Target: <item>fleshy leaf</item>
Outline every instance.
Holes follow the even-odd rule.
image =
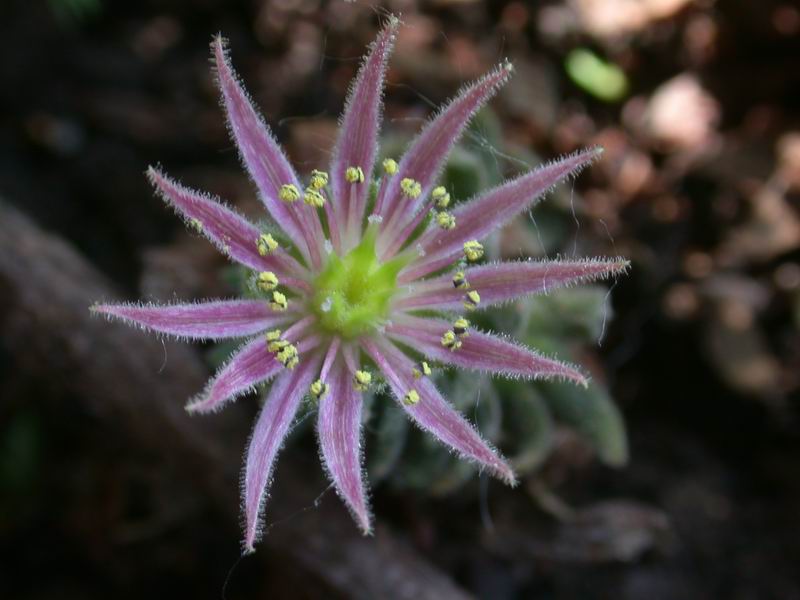
[[[461,309],[465,292],[469,290],[478,290],[481,299],[478,308],[484,308],[529,295],[547,293],[552,290],[598,279],[624,272],[630,264],[627,260],[617,258],[613,259],[549,260],[487,264],[463,270],[468,287],[456,287],[453,283],[453,272],[428,280],[414,283],[407,297],[399,299],[395,304],[396,308],[403,310],[418,309]]]
[[[318,423],[318,436],[323,459],[329,474],[339,494],[351,510],[364,533],[369,533],[371,529],[370,518],[362,477],[361,456],[361,424],[362,400],[361,394],[354,389],[351,374],[342,359],[332,369],[327,382],[330,387],[329,391],[320,401]]]
[[[470,328],[467,336],[459,339],[461,346],[453,351],[442,344],[442,335],[451,328],[451,324],[441,320],[404,316],[386,327],[386,332],[390,337],[406,344],[430,358],[459,367],[493,373],[511,377],[520,377],[528,379],[539,379],[554,378],[567,379],[584,386],[588,383],[586,377],[571,365],[541,355],[527,348],[496,336]]]
[[[294,370],[285,372],[273,383],[257,421],[249,444],[243,481],[243,491],[245,514],[245,532],[244,547],[246,552],[254,552],[254,546],[260,534],[260,518],[271,481],[274,462],[294,419],[302,399],[308,390],[320,361],[319,354],[308,360],[302,361]]]
[[[251,300],[223,300],[197,303],[162,305],[120,304],[105,304],[92,307],[92,311],[120,319],[130,324],[135,324],[149,330],[176,336],[194,339],[218,339],[250,336],[293,318],[285,313],[276,313],[269,308],[266,302]]]
[[[484,193],[478,197],[461,205],[452,212],[457,226],[449,231],[431,227],[415,243],[423,256],[401,273],[400,282],[408,282],[440,269],[453,262],[462,252],[464,243],[471,240],[480,240],[525,210],[529,209],[555,185],[569,176],[574,174],[600,156],[602,149],[595,147],[566,157],[538,168]]]
[[[364,340],[363,345],[366,351],[385,375],[398,402],[417,425],[434,436],[466,458],[476,462],[507,483],[513,485],[516,480],[511,468],[481,437],[475,429],[456,411],[445,401],[428,376],[417,379],[413,376],[414,363],[390,342],[382,341]],[[418,394],[418,401],[412,404],[403,400],[412,389]]]

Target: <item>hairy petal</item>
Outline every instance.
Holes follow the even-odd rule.
[[[258,384],[268,381],[285,368],[267,348],[267,343],[264,337],[260,336],[245,344],[233,354],[229,361],[223,366],[209,383],[205,391],[187,405],[186,410],[192,413],[207,413],[217,411],[229,401],[253,389]],[[310,337],[296,343],[300,359],[300,366],[306,362],[306,354],[311,352],[318,344],[318,338]],[[302,335],[303,329],[288,330],[283,338],[293,342]]]
[[[401,281],[407,282],[447,266],[462,253],[463,244],[470,240],[479,240],[509,221],[518,214],[532,207],[534,203],[561,181],[585,167],[600,156],[602,148],[594,147],[563,158],[522,175],[504,184],[485,192],[476,198],[456,208],[453,212],[457,225],[452,230],[442,230],[437,227],[430,228],[416,242],[424,255],[401,274]]]
[[[148,178],[165,201],[202,231],[205,236],[230,258],[249,268],[260,271],[274,271],[285,284],[308,290],[308,284],[300,279],[305,272],[304,268],[293,258],[280,248],[266,256],[261,256],[257,250],[257,240],[261,232],[244,218],[218,201],[208,196],[184,187],[151,166],[147,173]]]
[[[291,319],[292,315],[272,311],[266,302],[251,300],[223,300],[194,303],[163,305],[121,304],[107,304],[92,306],[92,311],[120,319],[130,324],[135,324],[149,330],[176,336],[197,339],[217,339],[249,336]]]
[[[471,329],[468,336],[462,339],[462,346],[454,351],[441,345],[441,336],[452,327],[448,322],[443,320],[403,316],[387,327],[386,332],[391,338],[408,345],[428,357],[443,363],[469,369],[484,371],[505,376],[532,379],[556,378],[570,380],[581,385],[587,386],[587,378],[573,366],[541,355],[525,347],[490,334]]]
[[[249,444],[243,481],[243,494],[245,513],[245,534],[244,545],[246,553],[254,551],[254,545],[259,535],[259,522],[271,480],[274,462],[294,419],[301,401],[308,390],[316,372],[320,359],[318,352],[310,360],[302,361],[294,370],[283,373],[272,386],[257,421]]]
[[[370,518],[362,477],[361,458],[361,423],[362,399],[361,394],[354,389],[351,374],[343,360],[339,360],[333,368],[326,382],[330,385],[329,393],[320,400],[318,423],[318,437],[323,458],[329,474],[339,494],[349,507],[364,533],[369,533],[371,529]]]
[[[383,87],[387,61],[392,49],[396,31],[399,22],[396,17],[390,16],[388,22],[371,46],[370,51],[363,63],[356,80],[350,91],[343,116],[331,166],[331,179],[333,194],[331,200],[336,221],[331,228],[348,226],[348,237],[353,238],[359,231],[351,231],[355,225],[360,227],[366,202],[376,155]],[[365,176],[365,181],[361,183],[348,183],[345,177],[346,169],[353,166],[361,167]]]
[[[303,241],[297,245],[305,257],[316,266],[320,265],[323,236],[320,222],[315,210],[300,201],[288,204],[280,200],[278,193],[283,184],[292,184],[302,189],[297,176],[231,67],[223,40],[218,36],[213,43],[213,50],[222,100],[230,128],[244,163],[259,191],[260,197],[272,217],[292,240]]]
[[[543,294],[555,289],[607,277],[624,272],[629,267],[629,261],[620,258],[610,259],[559,260],[494,263],[466,269],[464,273],[469,286],[468,290],[477,290],[481,298],[479,308],[484,308],[518,298],[535,294]],[[451,272],[429,280],[414,283],[408,295],[395,302],[395,308],[402,310],[420,309],[461,310],[465,289],[453,287]]]
[[[515,476],[510,466],[484,441],[476,430],[443,398],[429,378],[414,379],[412,372],[415,364],[392,343],[386,341],[365,340],[363,344],[366,351],[379,367],[386,377],[399,404],[419,427],[428,432],[466,458],[474,461],[485,467],[494,475],[511,485],[515,484]],[[403,397],[412,389],[419,394],[419,401],[411,406],[403,402]]]
[[[383,224],[380,249],[384,250],[392,245],[395,237],[403,228],[405,224],[412,220],[436,183],[436,179],[453,147],[471,118],[508,78],[512,69],[508,63],[497,68],[459,93],[423,130],[413,142],[400,161],[398,173],[393,176],[382,189],[383,194],[377,200],[375,212],[383,217]],[[415,200],[402,195],[400,184],[404,178],[412,178],[421,184],[421,193]]]

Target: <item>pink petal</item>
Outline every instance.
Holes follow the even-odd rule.
[[[254,552],[254,545],[260,534],[260,517],[266,500],[276,456],[281,447],[294,419],[303,397],[307,392],[314,378],[320,359],[318,352],[311,360],[302,361],[294,370],[285,372],[273,383],[257,421],[249,444],[243,481],[243,497],[246,521],[244,546],[246,552]]]
[[[387,61],[391,52],[399,20],[391,15],[387,24],[373,43],[369,52],[349,93],[331,166],[331,179],[333,194],[331,201],[337,222],[330,226],[342,228],[347,225],[348,233],[347,237],[354,238],[359,232],[353,228],[361,226],[377,150],[377,139],[379,126],[383,85]],[[360,166],[365,174],[364,183],[352,184],[345,179],[346,168]]]
[[[362,397],[353,387],[351,374],[343,360],[339,360],[325,382],[330,385],[329,393],[320,400],[318,423],[318,436],[323,458],[329,474],[338,492],[350,509],[365,535],[371,531],[370,517],[362,478],[361,457],[361,427]]]
[[[213,45],[219,85],[228,122],[244,163],[259,190],[261,199],[271,216],[292,240],[305,242],[297,244],[304,256],[315,266],[321,265],[322,230],[316,211],[301,201],[288,204],[280,200],[278,193],[282,185],[289,184],[302,188],[294,171],[247,94],[230,65],[223,39],[217,36]]]
[[[285,368],[267,348],[267,342],[263,336],[259,336],[242,346],[218,372],[208,385],[205,391],[187,405],[186,410],[192,413],[207,413],[219,410],[229,401],[253,389],[258,384],[266,382]],[[301,365],[308,361],[305,355],[318,345],[318,338],[306,338],[299,342],[296,341],[303,331],[289,329],[284,335],[285,339],[296,343]]]
[[[305,270],[297,261],[280,248],[266,256],[258,255],[257,242],[261,232],[245,219],[215,199],[185,187],[151,167],[147,171],[148,178],[166,202],[189,220],[194,220],[201,228],[202,233],[229,257],[245,266],[258,271],[273,271],[287,285],[308,289],[308,284],[300,280]]]
[[[515,485],[515,476],[510,466],[484,441],[476,430],[443,398],[429,378],[414,379],[412,372],[414,364],[407,356],[391,343],[384,341],[365,340],[363,344],[364,348],[386,377],[398,402],[420,428],[432,434],[442,442],[452,448],[465,458],[473,460],[487,468],[493,474],[511,485]],[[412,389],[416,390],[420,398],[418,404],[408,405],[401,400]]]
[[[442,320],[403,316],[386,328],[386,332],[391,338],[404,343],[428,357],[443,363],[474,370],[479,370],[511,377],[522,377],[528,379],[558,378],[570,380],[581,385],[587,386],[587,378],[571,365],[545,357],[520,345],[474,329],[469,329],[469,335],[461,339],[462,346],[454,351],[441,345],[441,336],[452,327],[450,323]]]
[[[563,287],[595,280],[624,272],[630,263],[623,259],[589,259],[585,260],[549,260],[487,264],[464,270],[469,289],[478,291],[481,298],[479,308],[483,308],[525,296],[544,293]],[[453,273],[448,273],[432,279],[414,283],[412,291],[405,297],[398,300],[394,305],[398,310],[425,309],[448,310],[461,310],[465,292],[465,288],[455,288],[452,282]]]
[[[462,253],[464,243],[470,240],[480,240],[520,213],[531,208],[534,203],[558,183],[567,177],[575,174],[600,156],[602,148],[594,147],[566,157],[520,176],[500,186],[487,191],[477,198],[458,207],[453,212],[457,225],[453,230],[429,229],[415,242],[425,255],[402,272],[399,280],[407,282],[449,265]]]
[[[377,200],[375,213],[383,216],[383,223],[380,247],[381,252],[392,245],[395,238],[407,223],[413,219],[436,183],[436,179],[453,147],[471,118],[509,77],[511,66],[507,64],[499,67],[459,93],[423,130],[405,153],[400,163],[398,172],[390,179]],[[402,195],[400,184],[403,178],[412,178],[421,184],[422,192],[415,200]]]
[[[269,308],[266,302],[251,300],[230,300],[198,303],[163,305],[145,305],[129,304],[99,305],[92,307],[92,311],[108,315],[153,331],[195,339],[216,339],[248,336],[268,329],[293,317],[284,313],[277,313]]]

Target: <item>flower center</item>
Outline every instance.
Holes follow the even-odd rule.
[[[391,299],[397,289],[396,279],[399,272],[410,260],[406,257],[399,257],[383,263],[379,262],[375,249],[376,229],[370,226],[360,244],[343,257],[331,253],[325,266],[314,282],[314,292],[311,300],[313,311],[318,315],[321,327],[328,332],[351,338],[372,332],[384,322],[388,315]]]

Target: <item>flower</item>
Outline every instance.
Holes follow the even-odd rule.
[[[253,551],[275,460],[304,397],[318,404],[317,430],[322,459],[335,487],[365,534],[372,528],[362,468],[361,420],[362,394],[382,378],[411,420],[459,454],[513,486],[516,477],[508,464],[439,393],[429,377],[434,366],[457,367],[522,378],[561,378],[585,385],[587,379],[577,368],[542,355],[495,334],[477,330],[463,314],[552,289],[621,272],[629,264],[622,259],[552,260],[479,264],[485,252],[479,240],[533,205],[544,193],[600,156],[600,148],[588,149],[522,175],[451,209],[448,191],[436,182],[446,158],[473,115],[509,77],[513,69],[507,62],[464,89],[425,126],[400,161],[385,159],[379,177],[374,175],[384,76],[399,20],[391,17],[372,45],[349,95],[329,172],[313,171],[308,186],[303,186],[231,68],[223,39],[215,38],[212,47],[225,113],[242,159],[278,232],[263,232],[217,199],[188,189],[151,167],[146,174],[165,201],[232,260],[252,270],[252,285],[262,298],[165,305],[101,304],[92,310],[157,332],[192,339],[247,338],[187,409],[190,413],[214,412],[236,397],[267,381],[272,383],[250,439],[243,479],[246,551]]]

